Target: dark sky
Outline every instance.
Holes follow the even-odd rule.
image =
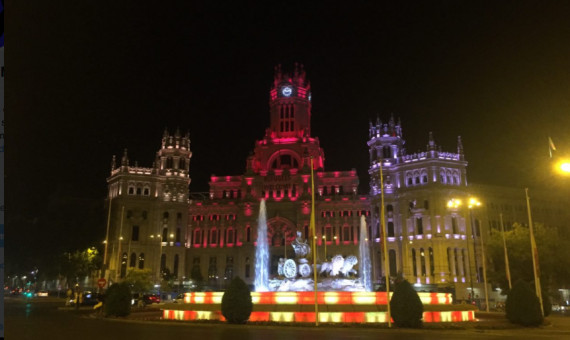
[[[69,234],[81,234],[83,245],[99,237],[105,230],[95,231],[79,222],[64,228],[49,221],[50,209],[65,209],[68,197],[81,209],[83,200],[103,201],[111,157],[128,147],[131,161],[137,160],[141,166],[151,166],[164,128],[189,130],[192,138],[191,191],[207,191],[209,175],[243,174],[246,157],[269,124],[268,95],[276,63],[290,69],[295,61],[304,64],[312,86],[313,102],[312,135],[319,137],[326,156],[325,170],[345,170],[356,168],[366,191],[368,122],[378,116],[386,120],[392,113],[401,119],[409,153],[425,148],[430,130],[444,150],[455,152],[457,136],[462,135],[470,182],[524,186],[540,184],[549,174],[544,164],[548,159],[547,139],[550,135],[559,148],[570,152],[570,1],[461,1],[335,2],[281,1],[271,5],[208,5],[185,1],[82,1],[9,2],[6,7],[6,115],[7,119],[6,188],[9,242],[11,233],[16,240],[7,247],[27,247],[32,241],[18,234],[55,232],[50,242],[63,248],[72,244]]]

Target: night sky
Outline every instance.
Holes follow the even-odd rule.
[[[570,1],[401,1],[385,4],[370,2],[310,2],[281,1],[271,5],[200,5],[190,2],[84,1],[70,2],[12,2],[6,5],[6,138],[7,262],[32,264],[40,254],[55,253],[100,242],[105,235],[103,202],[112,157],[128,147],[130,161],[150,167],[165,127],[191,132],[191,191],[207,191],[209,175],[238,175],[244,172],[246,157],[269,125],[268,96],[275,64],[291,70],[295,61],[304,64],[311,83],[313,103],[312,135],[319,137],[325,156],[325,170],[348,170],[355,167],[361,179],[361,192],[367,192],[368,130],[369,120],[401,118],[408,153],[426,149],[429,130],[445,151],[456,152],[457,135],[462,135],[470,182],[519,186],[540,186],[548,175],[548,135],[562,153],[570,148]]]

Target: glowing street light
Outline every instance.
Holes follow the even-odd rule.
[[[486,311],[489,312],[489,307],[488,290],[487,285],[486,266],[485,245],[484,247],[483,233],[481,230],[481,225],[479,225],[479,231],[480,243],[482,254],[483,279],[485,296],[486,306]],[[471,197],[468,201],[468,207],[470,212],[472,223],[472,230],[474,226],[473,222],[472,209],[481,206],[481,202],[477,198]],[[475,245],[475,236],[474,238],[474,247]]]
[[[447,206],[449,208],[457,209],[458,208],[462,205],[462,200],[453,198],[448,201]]]
[[[563,175],[570,175],[570,159],[562,159],[555,163],[555,171],[560,174]]]

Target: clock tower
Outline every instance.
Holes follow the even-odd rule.
[[[303,65],[295,64],[294,71],[292,75],[282,72],[281,65],[276,66],[273,84],[270,93],[270,136],[274,138],[300,138],[310,136],[310,121],[311,103],[310,82],[306,79],[306,75]]]

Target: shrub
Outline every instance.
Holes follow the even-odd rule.
[[[390,301],[391,315],[394,320],[394,322],[397,327],[413,328],[422,328],[423,309],[423,305],[419,296],[408,281],[403,280],[396,284],[394,292]]]
[[[105,302],[104,304],[105,316],[119,316],[117,317],[127,316],[130,314],[131,296],[130,286],[126,283],[122,282],[120,283],[116,283],[109,287],[106,293]]]
[[[249,288],[241,278],[235,277],[231,282],[228,288],[225,292],[222,298],[222,313],[223,315],[229,323],[240,324],[246,323],[250,316],[253,307],[251,295]]]
[[[541,313],[540,304],[537,296],[531,289],[529,284],[519,279],[513,286],[507,297],[506,304],[506,318],[512,323],[528,326],[537,326],[543,323],[543,319]]]

